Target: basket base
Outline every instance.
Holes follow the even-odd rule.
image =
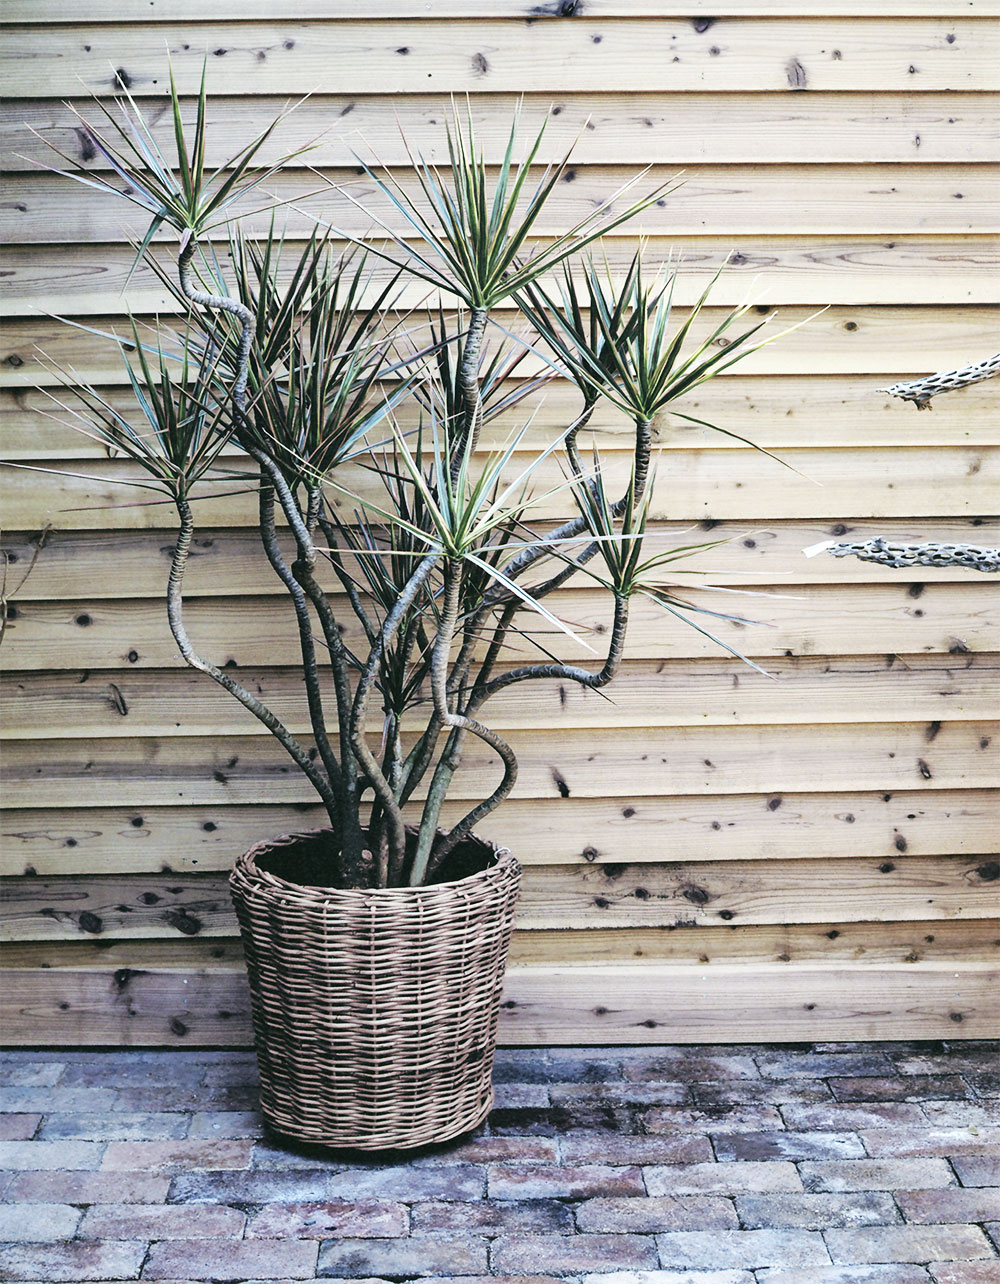
[[[295,1125],[287,1116],[277,1117],[262,1102],[262,1111],[268,1130],[279,1143],[284,1142],[304,1151],[392,1152],[434,1148],[462,1137],[481,1125],[493,1109],[494,1094],[491,1086],[487,1100],[466,1118],[452,1121],[439,1133],[429,1138],[425,1128],[416,1135],[400,1130],[378,1134],[352,1134],[346,1131],[318,1141],[313,1126],[306,1136],[296,1130]]]

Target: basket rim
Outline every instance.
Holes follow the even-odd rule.
[[[520,867],[510,848],[474,834],[469,836],[492,850],[492,858],[485,868],[459,879],[407,887],[365,888],[341,888],[300,884],[261,868],[254,859],[257,854],[296,839],[313,837],[334,832],[329,825],[311,829],[294,831],[259,841],[238,856],[235,862],[233,872],[244,871],[264,883],[295,893],[331,899],[346,898],[394,897],[432,894],[444,890],[462,888],[480,881],[487,881],[499,872]]]

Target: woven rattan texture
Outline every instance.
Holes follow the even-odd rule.
[[[351,891],[294,885],[258,867],[257,858],[306,836],[294,835],[256,846],[237,861],[230,882],[246,954],[261,1082],[261,1106],[266,1119],[278,1131],[303,1142],[371,1150],[414,1147],[455,1137],[480,1123],[492,1106],[491,1072],[504,970],[520,880],[520,866],[510,853],[501,849],[487,870],[453,882],[414,888]]]

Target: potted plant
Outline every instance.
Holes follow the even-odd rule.
[[[100,129],[80,120],[104,172],[64,173],[140,207],[150,221],[137,251],[175,296],[182,325],[133,326],[123,350],[137,413],[128,417],[65,371],[70,421],[142,470],[137,484],[167,493],[180,522],[167,585],[167,618],[183,660],[225,689],[268,729],[314,789],[329,816],[325,829],[270,839],[238,858],[230,881],[248,962],[265,1117],[278,1132],[305,1142],[375,1149],[442,1141],[476,1126],[488,1113],[499,1001],[520,873],[514,854],[477,838],[475,829],[513,790],[518,768],[511,746],[483,720],[489,700],[521,682],[551,679],[602,689],[620,668],[631,603],[640,594],[704,632],[667,580],[670,563],[698,547],[648,549],[656,419],[677,401],[765,343],[736,307],[699,339],[693,336],[707,293],[675,324],[673,269],[649,274],[639,253],[619,277],[592,260],[569,260],[663,195],[663,188],[624,206],[624,188],[566,232],[543,237],[539,216],[566,170],[568,155],[534,178],[544,126],[520,155],[516,118],[500,165],[488,171],[468,120],[457,115],[446,131],[449,160],[442,170],[411,154],[414,187],[404,187],[385,168],[360,164],[390,223],[365,204],[377,232],[365,241],[337,230],[328,210],[359,199],[340,188],[319,204],[311,236],[294,250],[275,229],[255,240],[240,228],[245,206],[290,159],[257,165],[273,123],[219,171],[207,169],[204,75],[193,124],[186,125],[170,78],[177,161],[171,165],[128,94]],[[287,591],[297,625],[311,738],[293,733],[236,672],[202,656],[185,629],[183,583],[199,496],[219,482],[255,490],[262,553]],[[485,436],[556,371],[579,390],[579,412],[563,431],[529,452],[529,420],[498,444]],[[610,614],[606,651],[587,664],[563,662],[551,647],[588,645],[559,615],[557,590],[575,576],[606,589]],[[578,438],[602,398],[626,415],[635,434],[628,474],[615,489],[597,451],[586,460]],[[482,799],[454,824],[441,826],[442,807],[471,736],[496,755],[496,778],[481,781]],[[175,275],[151,251],[159,229],[179,236]],[[497,308],[514,309],[535,332],[529,343],[499,323]],[[415,312],[402,313],[402,289],[415,282],[426,291]]]

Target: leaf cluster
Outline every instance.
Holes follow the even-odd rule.
[[[535,281],[517,296],[520,307],[569,372],[589,403],[603,396],[635,420],[650,421],[673,402],[724,371],[774,339],[750,343],[766,323],[765,319],[731,338],[728,334],[751,309],[748,303],[730,310],[704,337],[692,340],[694,327],[722,270],[718,271],[676,328],[672,328],[678,268],[670,265],[649,279],[645,274],[640,245],[622,281],[616,284],[605,262],[603,273],[589,256],[581,265],[582,286],[577,285],[569,269],[564,271],[557,296]]]
[[[211,350],[187,330],[178,336],[180,356],[172,371],[166,352],[158,350],[152,363],[134,319],[130,319],[134,343],[120,345],[129,384],[146,427],[138,428],[92,386],[80,380],[76,373],[54,366],[64,388],[81,410],[46,393],[71,418],[72,426],[114,453],[132,459],[151,480],[145,484],[134,480],[131,484],[162,491],[176,499],[187,499],[193,487],[213,468],[218,456],[230,439],[231,425],[226,388]],[[126,358],[126,347],[136,352],[136,365]]]
[[[236,204],[281,170],[290,160],[310,150],[311,144],[288,153],[265,167],[253,164],[259,152],[288,113],[284,111],[237,153],[215,169],[206,167],[207,125],[207,60],[203,65],[192,138],[189,146],[173,71],[169,74],[172,121],[177,155],[176,167],[167,161],[153,133],[126,87],[116,103],[117,114],[96,97],[95,104],[107,120],[104,133],[72,108],[86,141],[125,185],[123,191],[98,174],[83,170],[79,162],[43,139],[72,169],[54,171],[106,194],[123,197],[152,216],[135,262],[164,224],[179,232],[185,240],[231,222]]]
[[[356,159],[371,182],[404,219],[418,243],[408,242],[343,188],[340,193],[371,217],[387,238],[388,245],[371,250],[420,280],[459,297],[469,309],[484,310],[497,306],[598,238],[636,215],[662,197],[670,185],[663,185],[618,212],[614,204],[642,178],[645,170],[563,232],[522,258],[522,253],[556,184],[566,175],[571,153],[548,165],[532,189],[528,184],[530,170],[537,163],[547,125],[544,121],[524,155],[516,160],[521,105],[515,111],[503,159],[495,177],[489,176],[483,153],[478,148],[469,107],[464,122],[457,117],[446,125],[449,165],[443,170],[413,151],[404,134],[403,139],[423,200],[413,198],[384,164],[377,170],[361,157]]]

